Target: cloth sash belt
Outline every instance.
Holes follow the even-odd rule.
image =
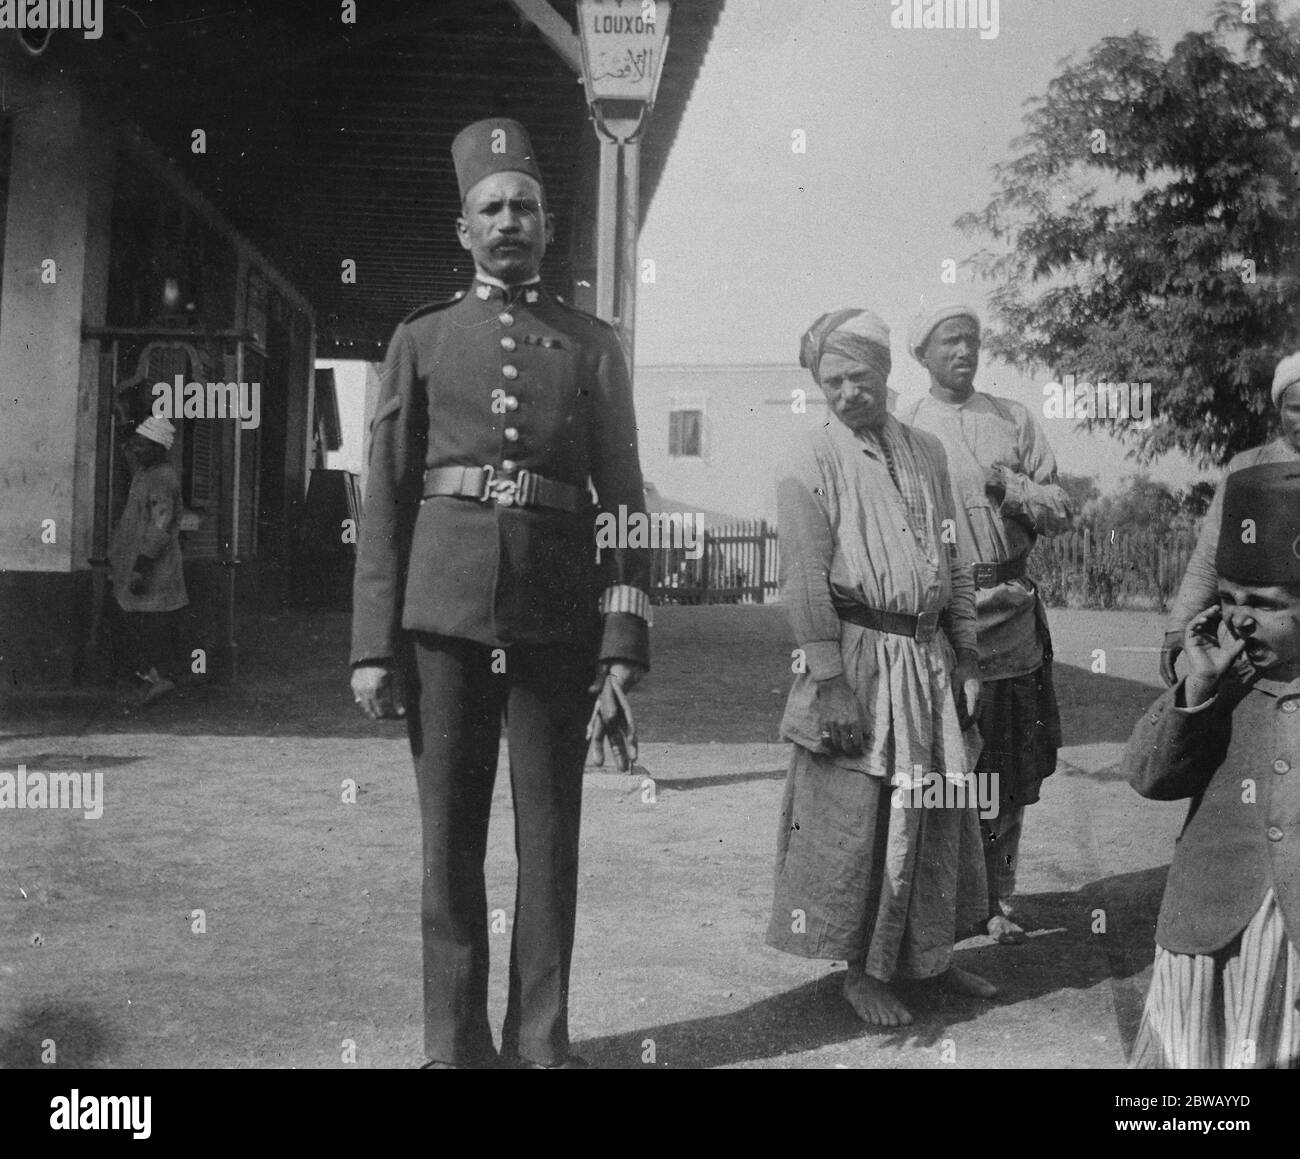
[[[511,477],[498,477],[496,468],[490,465],[481,467],[449,467],[428,469],[424,476],[423,497],[452,496],[495,502],[502,506],[536,506],[553,508],[580,515],[590,506],[590,496],[585,489],[567,483],[551,480],[526,470],[520,470]]]

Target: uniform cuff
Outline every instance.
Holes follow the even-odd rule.
[[[649,635],[647,621],[643,618],[626,612],[613,612],[605,615],[604,620],[599,659],[604,662],[617,660],[637,665],[649,670]]]
[[[621,613],[637,616],[649,624],[653,624],[648,595],[641,589],[630,585],[618,584],[607,587],[600,597],[598,606],[601,614]]]
[[[1211,707],[1217,699],[1217,692],[1198,705],[1191,707],[1186,706],[1186,676],[1175,687],[1175,695],[1172,710],[1182,715],[1191,715],[1199,713]]]

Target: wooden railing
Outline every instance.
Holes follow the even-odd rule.
[[[1082,530],[1039,540],[1030,556],[1028,570],[1049,605],[1103,609],[1134,608],[1164,609],[1177,591],[1195,543],[1192,537],[1184,533],[1112,533],[1098,535]]]
[[[1164,532],[1145,535],[1132,533],[1098,536],[1084,529],[1052,538],[1040,538],[1031,554],[1028,571],[1050,606],[1106,609],[1165,609],[1178,589],[1195,542],[1189,534]],[[777,600],[779,568],[779,542],[776,528],[759,519],[720,526],[705,532],[693,551],[683,547],[657,548],[653,554],[651,597],[655,604],[768,603]]]
[[[779,563],[777,531],[762,520],[749,520],[721,526],[704,532],[693,550],[682,547],[662,547],[654,550],[651,595],[655,604],[765,603],[776,599]]]

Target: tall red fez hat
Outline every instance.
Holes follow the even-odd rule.
[[[452,154],[462,202],[473,187],[484,178],[498,172],[513,171],[524,173],[542,184],[541,173],[536,163],[530,138],[524,126],[515,120],[506,118],[488,118],[471,124],[460,131],[452,143]]]
[[[1300,463],[1271,463],[1248,468],[1231,473],[1224,482],[1223,515],[1216,558],[1216,568],[1220,576],[1239,582],[1264,586],[1300,584]]]

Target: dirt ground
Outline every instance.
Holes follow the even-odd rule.
[[[95,820],[71,810],[0,810],[0,1067],[103,1067],[409,1067],[421,1058],[418,819],[409,756],[401,726],[368,724],[355,711],[346,687],[346,615],[267,615],[248,625],[239,686],[191,685],[172,701],[137,710],[110,695],[12,695],[0,707],[0,769],[103,773],[103,815]],[[1155,915],[1183,805],[1141,801],[1114,769],[1133,720],[1157,694],[1154,613],[1053,613],[1066,749],[1025,829],[1020,890],[1033,935],[1025,947],[997,947],[984,938],[963,942],[957,960],[1002,986],[995,1002],[913,993],[914,1026],[890,1033],[865,1029],[838,996],[838,966],[794,959],[764,946],[777,812],[787,752],[774,735],[788,685],[791,641],[780,609],[745,607],[656,609],[654,672],[634,695],[644,743],[636,775],[592,774],[586,780],[581,890],[571,1016],[575,1049],[602,1067],[882,1068],[1121,1067],[1130,1048],[1149,974]],[[499,775],[488,868],[490,906],[495,910],[492,1019],[501,1023],[514,871],[508,783]]]

